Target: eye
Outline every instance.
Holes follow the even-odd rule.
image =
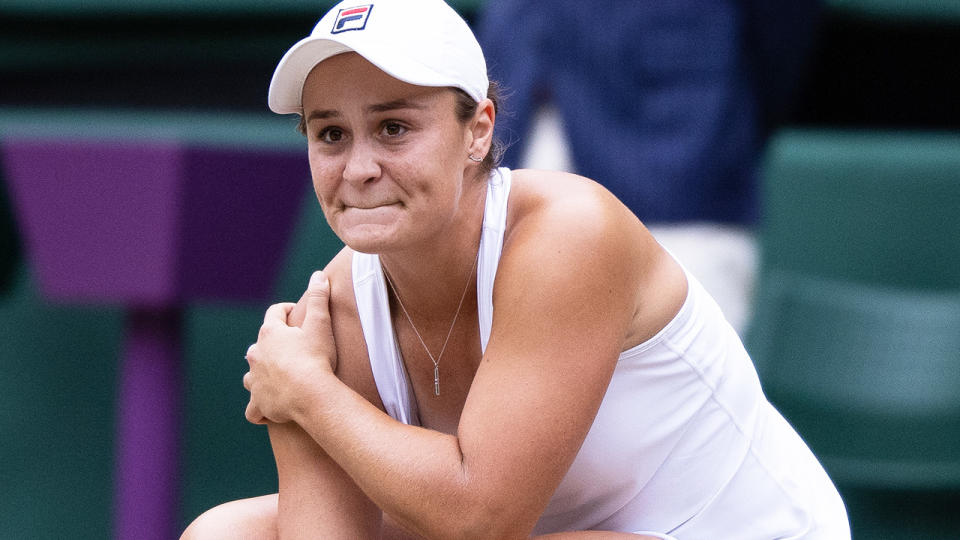
[[[384,123],[382,130],[385,135],[389,137],[397,137],[402,135],[407,132],[407,128],[398,122],[393,121],[389,121]]]
[[[345,135],[342,129],[335,127],[328,127],[321,130],[318,134],[318,139],[326,143],[334,143],[342,141]]]

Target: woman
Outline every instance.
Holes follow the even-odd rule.
[[[549,533],[582,538],[645,534],[652,538],[848,538],[844,505],[815,458],[766,400],[740,341],[700,286],[648,234],[639,220],[602,187],[586,179],[560,173],[493,169],[495,112],[482,53],[467,25],[441,0],[380,0],[367,5],[348,0],[333,8],[280,62],[270,88],[272,110],[302,115],[315,191],[329,225],[347,246],[311,281],[300,303],[272,305],[248,357],[249,421],[268,424],[278,470],[280,494],[228,503],[205,513],[186,531],[184,537],[339,537],[518,538]]]

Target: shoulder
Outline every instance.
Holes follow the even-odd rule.
[[[624,323],[624,344],[635,344],[656,332],[674,316],[686,295],[686,280],[680,267],[658,243],[635,215],[602,185],[585,177],[559,172],[520,170],[513,173],[506,231],[495,292],[512,296],[518,291],[541,290],[545,296],[552,294],[564,298],[567,305],[592,305],[604,313],[603,318],[618,319]]]
[[[647,257],[644,230],[638,219],[602,186],[586,178],[566,173],[528,170],[520,170],[513,173],[503,247],[494,290],[494,302],[500,301],[500,315],[512,312],[521,302],[542,312],[555,313],[566,303],[577,305],[592,303],[609,315],[625,323],[630,319],[635,303],[636,285],[643,261]]]
[[[658,247],[637,217],[609,191],[597,182],[584,177],[562,172],[531,170],[513,171],[504,250],[505,254],[515,251],[521,252],[546,247],[551,250],[583,249],[578,260],[608,252],[617,252],[623,263],[641,258]]]
[[[374,380],[357,308],[352,269],[353,258],[356,254],[349,247],[344,247],[331,261],[325,269],[331,284],[331,302],[330,306],[331,320],[338,353],[337,375],[346,384],[362,395],[369,401],[381,409],[384,409]]]
[[[516,223],[523,219],[548,219],[573,217],[590,218],[588,223],[635,227],[640,225],[639,219],[607,189],[597,182],[585,177],[565,172],[522,169],[512,171],[510,203],[510,215]]]
[[[354,320],[359,324],[353,284],[352,263],[354,253],[349,247],[344,247],[326,266],[323,271],[328,277],[331,289],[330,303],[331,319],[334,325],[335,334],[342,327],[349,328]]]

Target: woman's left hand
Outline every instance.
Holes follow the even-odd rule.
[[[336,350],[329,313],[330,285],[323,272],[314,272],[304,298],[306,310],[302,326],[291,326],[290,315],[296,304],[286,303],[275,304],[267,310],[255,344],[251,345],[246,356],[250,369],[243,379],[244,387],[250,391],[250,400],[246,410],[246,417],[250,422],[260,424],[269,422],[280,423],[291,421],[298,407],[304,404],[304,398],[312,393],[311,385],[325,375],[332,374],[336,367]]]

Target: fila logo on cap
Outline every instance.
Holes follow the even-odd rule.
[[[331,33],[334,34],[352,30],[363,30],[366,24],[373,7],[373,3],[367,5],[341,9],[336,18]]]

